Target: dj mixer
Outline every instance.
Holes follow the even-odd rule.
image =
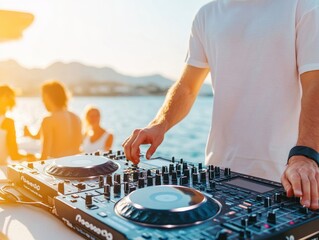
[[[313,211],[300,205],[300,199],[287,197],[280,183],[234,172],[229,168],[222,169],[216,165],[204,166],[200,163],[194,163],[180,159],[168,159],[159,157],[147,160],[141,155],[141,162],[137,165],[131,164],[125,157],[123,151],[110,152],[73,156],[30,163],[11,165],[8,169],[8,177],[19,190],[31,198],[48,205],[54,209],[53,213],[68,226],[86,239],[120,240],[125,239],[138,240],[155,239],[160,240],[179,239],[184,240],[215,239],[219,240],[234,239],[281,239],[285,240],[306,239],[319,239],[319,211]]]

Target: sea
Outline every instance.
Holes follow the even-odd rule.
[[[159,109],[165,100],[165,96],[131,96],[127,97],[117,96],[115,97],[72,97],[69,103],[69,109],[80,116],[83,120],[84,109],[89,105],[99,108],[101,112],[101,125],[109,131],[112,131],[114,135],[114,143],[112,149],[117,150],[122,150],[121,143],[137,128],[143,128],[155,117]],[[205,147],[211,123],[213,96],[199,96],[195,102],[189,114],[179,123],[167,132],[163,142],[159,147],[153,157],[161,156],[159,157],[182,159],[194,162],[203,162],[205,154]],[[40,126],[42,118],[47,114],[40,97],[18,97],[16,107],[8,114],[15,119],[18,143],[21,148],[27,151],[34,152],[39,151],[40,147],[40,142],[23,137],[23,130],[24,126],[28,126],[32,133],[36,133]],[[148,145],[141,146],[141,152],[146,152]]]

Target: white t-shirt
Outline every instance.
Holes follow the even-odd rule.
[[[206,164],[212,164],[231,168],[235,171],[278,181],[284,169],[290,148],[296,144],[298,132],[298,127],[301,104],[301,88],[299,75],[305,72],[319,69],[319,0],[217,0],[209,3],[200,9],[193,22],[188,55],[186,60],[187,64],[197,67],[204,68],[209,67],[211,71],[212,83],[214,94],[212,125],[206,148]]]

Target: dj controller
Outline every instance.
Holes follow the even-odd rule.
[[[52,207],[52,212],[68,226],[87,239],[120,240],[124,239],[139,240],[166,240],[174,239],[189,240],[212,239],[222,240],[231,239],[281,239],[285,240],[306,239],[319,239],[319,211],[313,211],[300,205],[300,199],[287,197],[280,183],[234,172],[229,168],[222,169],[217,166],[204,166],[200,163],[187,162],[182,159],[167,159],[159,157],[147,160],[141,155],[141,162],[137,165],[131,164],[125,157],[122,151],[99,153],[73,156],[30,163],[11,165],[8,169],[8,177],[20,191],[24,193],[32,199],[39,201]]]

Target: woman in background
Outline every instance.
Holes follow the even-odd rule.
[[[10,157],[11,160],[32,160],[35,158],[32,154],[28,154],[24,155],[19,153],[16,138],[15,124],[13,119],[7,117],[5,114],[15,106],[15,93],[12,88],[7,85],[0,85],[0,165],[4,166],[7,165],[7,161]]]
[[[90,106],[86,108],[86,109],[84,117],[85,123],[84,139],[83,141],[82,150],[87,153],[89,153],[94,152],[98,150],[107,151],[111,149],[113,142],[113,134],[109,132],[105,129],[100,126],[100,122],[101,116],[99,109],[98,109],[94,107]]]
[[[42,86],[42,100],[49,114],[42,121],[40,131],[35,135],[31,134],[27,127],[25,127],[25,135],[33,138],[42,140],[42,148],[41,159],[55,158],[72,155],[80,153],[80,148],[82,141],[82,129],[80,117],[68,110],[68,95],[65,87],[60,81],[50,81],[44,83]]]

